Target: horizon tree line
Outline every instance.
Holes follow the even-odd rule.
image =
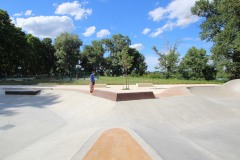
[[[144,55],[134,48],[130,48],[131,42],[128,36],[124,36],[120,34],[113,35],[111,38],[92,41],[90,45],[83,45],[82,41],[77,35],[68,33],[62,33],[53,40],[49,38],[40,39],[30,34],[25,34],[21,28],[15,26],[12,22],[7,12],[0,9],[0,67],[1,77],[12,76],[17,74],[26,75],[68,75],[77,71],[76,65],[80,65],[82,69],[87,72],[96,71],[101,75],[114,76],[120,76],[126,73],[137,76],[141,76],[147,73],[147,66]],[[227,3],[225,1],[217,0],[210,2],[206,0],[198,0],[192,8],[192,14],[200,16],[205,18],[201,25],[202,31],[200,34],[202,40],[212,41],[213,45],[211,51],[211,55],[206,55],[206,50],[202,48],[198,49],[194,46],[189,49],[181,60],[180,55],[177,50],[177,42],[171,47],[168,43],[165,52],[159,51],[156,46],[152,47],[160,64],[156,67],[162,75],[163,78],[200,79],[212,80],[217,78],[232,79],[240,78],[240,35],[239,31],[240,17],[240,4],[236,3],[232,0]],[[82,46],[82,52],[80,49]]]

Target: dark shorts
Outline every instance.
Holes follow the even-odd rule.
[[[95,85],[95,81],[91,83],[93,84],[94,85]]]

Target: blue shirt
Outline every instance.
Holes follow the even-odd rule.
[[[95,82],[94,74],[91,74],[90,76],[90,80],[91,82]]]

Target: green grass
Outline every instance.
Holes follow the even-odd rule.
[[[169,79],[150,78],[142,77],[129,77],[129,81],[130,85],[134,85],[137,83],[144,83],[163,84],[221,84],[224,82],[220,81],[216,81],[196,80],[189,80]],[[53,85],[87,85],[89,84],[89,80],[88,78],[84,80],[82,79],[77,80],[75,79],[71,80],[73,81],[65,80],[40,80],[20,81],[17,82],[15,81],[8,81],[4,80],[0,81],[0,85],[48,85],[46,86]],[[121,85],[125,84],[125,78],[123,77],[110,77],[100,76],[99,80],[96,80],[96,83],[102,84],[113,85]]]
[[[188,80],[170,79],[162,79],[154,78],[136,77],[129,77],[129,81],[130,85],[135,85],[137,83],[145,83],[162,84],[220,84],[224,82],[219,81],[215,81],[197,80]],[[125,83],[125,78],[121,77],[100,77],[100,80],[96,82],[99,83],[105,83],[111,85],[117,85]]]

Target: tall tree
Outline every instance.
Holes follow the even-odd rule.
[[[6,74],[4,75],[9,75],[16,74],[19,66],[23,67],[24,63],[24,58],[27,51],[27,43],[26,39],[25,34],[26,33],[22,32],[21,28],[15,27],[15,26],[11,21],[10,17],[6,11],[0,9],[0,60],[0,72]]]
[[[60,72],[67,73],[68,73],[70,77],[75,65],[78,63],[78,57],[80,53],[80,46],[82,46],[82,42],[78,37],[77,35],[66,33],[61,33],[55,40],[54,46],[55,50],[56,50],[55,55],[57,58],[57,68]]]
[[[28,36],[27,34],[28,47],[28,54],[26,59],[28,60],[26,68],[27,74],[36,75],[40,75],[44,73],[44,69],[43,48],[42,43],[40,39],[30,34]]]
[[[124,47],[128,46],[128,48],[131,44],[131,41],[128,36],[124,36],[120,34],[116,34],[112,36],[111,39],[104,39],[102,40],[103,44],[105,44],[107,52],[108,51],[109,51],[111,56],[113,56],[117,54],[117,52],[122,51]]]
[[[82,65],[85,69],[86,70],[90,72],[93,70],[95,70],[97,72],[103,72],[104,57],[105,50],[101,41],[92,41],[92,44],[90,45],[84,45],[83,51],[82,54],[83,63]]]
[[[159,56],[158,60],[159,62],[159,66],[155,67],[161,70],[160,71],[164,73],[165,77],[165,78],[176,77],[176,74],[179,61],[179,53],[177,51],[177,43],[175,43],[173,47],[168,44],[168,42],[167,41],[166,47],[166,51],[164,51],[160,52],[156,47],[157,46],[153,46],[153,49],[158,56]]]
[[[201,25],[202,32],[200,33],[201,39],[213,42],[212,53],[213,51],[213,57],[217,66],[219,72],[229,72],[230,77],[231,79],[240,78],[240,26],[240,2],[235,0],[211,0],[213,1],[205,0],[199,0],[195,2],[195,6],[191,8],[192,13],[201,17],[205,18]],[[227,62],[222,64],[222,61]]]
[[[131,41],[128,36],[124,36],[120,34],[115,34],[117,35],[113,35],[110,39],[103,39],[102,42],[105,46],[107,52],[109,52],[109,56],[107,61],[109,65],[110,68],[106,69],[108,70],[107,72],[117,76],[122,75],[122,68],[120,64],[119,65],[120,61],[118,54],[122,52],[124,47],[129,47],[131,43]]]
[[[129,69],[129,73],[136,75],[142,75],[146,72],[147,68],[147,64],[146,64],[144,55],[139,52],[139,51],[134,48],[129,48],[128,51],[129,55],[133,57],[132,64],[132,65]]]
[[[125,89],[129,89],[128,73],[128,69],[130,69],[132,65],[132,62],[134,57],[129,55],[129,47],[124,47],[122,51],[120,52],[118,52],[118,54],[120,62],[119,64],[121,65],[123,69],[123,73],[125,73],[125,80],[126,84]]]
[[[128,72],[127,72],[128,70],[129,69],[132,67],[133,58],[135,58],[129,54],[129,50],[131,50],[127,47],[124,47],[122,51],[118,53],[119,58],[120,62],[118,63],[122,66],[123,70],[123,74],[124,72],[127,76]]]
[[[179,65],[178,70],[183,79],[194,79],[192,80],[199,79],[207,79],[212,76],[208,75],[210,74],[213,74],[213,72],[207,73],[206,72],[210,67],[208,64],[209,60],[208,56],[206,54],[206,50],[202,49],[198,49],[195,47],[193,47],[189,49],[187,53],[183,58]]]
[[[220,79],[229,80],[231,77],[232,63],[230,59],[225,59],[227,58],[223,55],[213,54],[211,57],[213,61],[214,66],[217,72],[216,74],[216,78]]]
[[[57,59],[55,55],[54,56],[55,51],[54,47],[52,43],[52,40],[49,38],[45,38],[42,40],[43,50],[43,58],[42,56],[44,64],[43,67],[43,73],[46,74],[55,73],[56,67],[56,63]]]

